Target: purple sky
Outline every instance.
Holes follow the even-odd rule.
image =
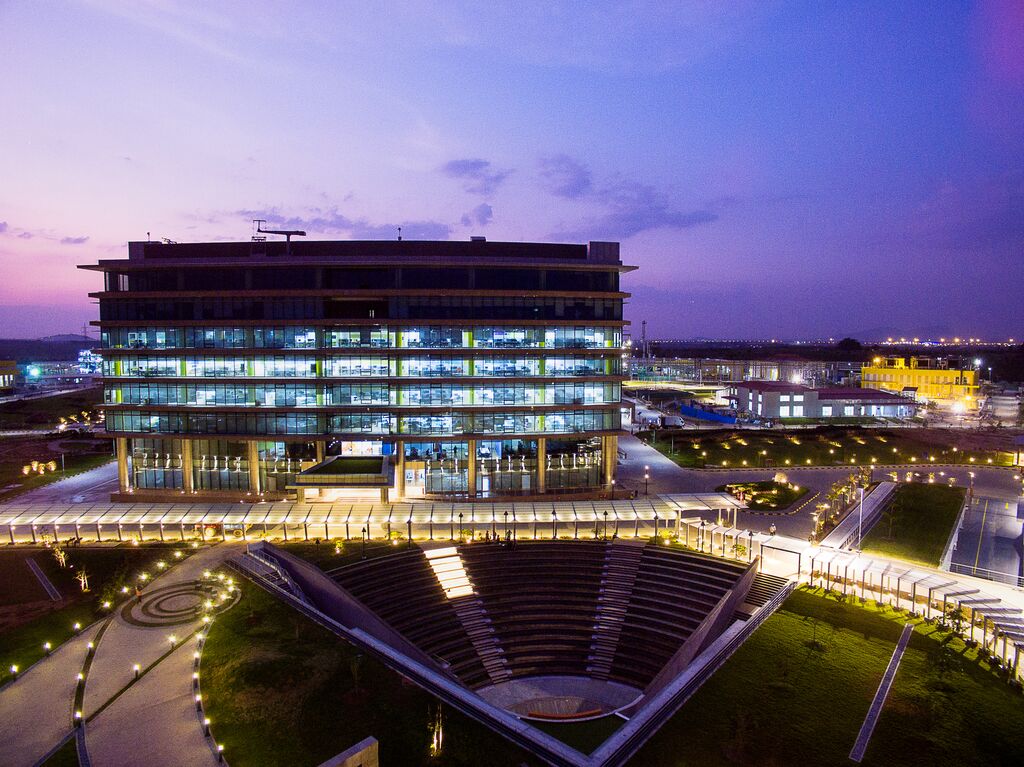
[[[1024,336],[1024,2],[1010,0],[974,3],[895,2],[569,3],[195,3],[94,1],[79,3],[0,2],[0,169],[0,337],[74,332],[96,315],[85,294],[100,282],[73,265],[122,255],[128,239],[168,237],[180,241],[249,238],[252,217],[293,222],[318,238],[391,238],[400,224],[405,237],[552,241],[621,240],[625,260],[642,268],[626,279],[635,334],[644,318],[653,337],[808,337],[885,331],[1003,338]]]

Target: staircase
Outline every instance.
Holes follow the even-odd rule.
[[[609,677],[633,587],[637,576],[643,551],[646,544],[642,542],[616,540],[607,547],[605,562],[587,671],[595,678],[605,679]]]
[[[464,596],[451,600],[450,603],[469,638],[492,682],[498,683],[510,680],[512,675],[499,640],[488,617],[480,599],[473,596]]]
[[[441,587],[493,683],[507,681],[511,675],[502,647],[484,607],[466,571],[461,555],[455,546],[425,549],[424,554]]]
[[[762,607],[787,585],[788,579],[764,573],[757,573],[743,602],[757,608]]]

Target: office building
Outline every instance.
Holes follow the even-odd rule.
[[[98,293],[107,430],[116,437],[121,495],[199,494],[233,497],[330,499],[379,491],[382,496],[489,497],[521,494],[598,492],[611,486],[617,452],[622,366],[623,297],[618,243],[562,244],[497,243],[477,239],[467,242],[369,241],[179,243],[129,242],[127,258],[81,267],[104,273],[105,288]]]

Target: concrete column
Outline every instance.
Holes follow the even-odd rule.
[[[537,493],[546,493],[546,464],[547,458],[546,441],[546,437],[540,437],[537,441]]]
[[[316,462],[319,463],[325,460],[326,454],[326,441],[315,441],[316,457]]]
[[[604,476],[603,481],[604,485],[610,488],[611,483],[615,476],[615,469],[617,462],[617,436],[613,435],[607,435],[602,437],[602,453],[604,464]]]
[[[381,487],[380,490],[380,497],[381,503],[385,504],[389,503],[389,487]]]
[[[130,488],[128,465],[128,442],[127,438],[118,437],[116,440],[116,448],[118,472],[118,485],[120,493],[127,493]]]
[[[259,455],[258,450],[258,443],[254,440],[246,442],[247,448],[247,459],[249,468],[250,486],[250,492],[259,494],[260,490]]]
[[[185,493],[190,494],[194,491],[193,460],[192,440],[187,438],[182,440],[182,464],[183,486]]]
[[[395,446],[396,451],[395,472],[395,484],[396,494],[399,499],[405,497],[405,459],[404,442],[398,441]]]
[[[468,440],[467,481],[468,494],[471,498],[476,497],[476,471],[477,467],[476,446],[476,440]]]

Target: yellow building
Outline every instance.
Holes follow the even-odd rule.
[[[876,357],[861,367],[861,387],[881,390],[910,395],[920,402],[934,401],[942,405],[965,410],[975,410],[978,406],[978,370],[957,359],[917,357]]]

